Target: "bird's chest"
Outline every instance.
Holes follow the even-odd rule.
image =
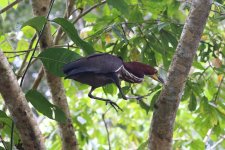
[[[73,79],[79,82],[95,87],[98,87],[103,86],[110,83],[113,83],[113,80],[108,76],[104,74],[87,73],[86,73],[84,73],[74,76],[74,78]]]

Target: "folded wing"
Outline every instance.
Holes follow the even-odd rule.
[[[106,53],[103,53],[99,54],[94,54],[87,57],[84,57],[75,61],[69,63],[65,65],[64,64],[63,70],[64,74],[68,75],[65,77],[67,78],[71,78],[76,75],[82,73],[89,72],[99,74],[105,74],[115,72],[123,65],[123,60],[118,57]]]

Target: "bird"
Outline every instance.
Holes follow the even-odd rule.
[[[149,65],[139,62],[135,61],[129,62],[124,62],[122,58],[108,53],[96,53],[98,54],[93,54],[86,57],[83,57],[74,61],[68,63],[63,66],[63,71],[65,75],[65,79],[72,79],[81,83],[91,86],[91,90],[89,91],[88,96],[93,99],[104,101],[108,104],[109,103],[117,112],[119,108],[122,112],[122,110],[116,103],[109,99],[94,96],[92,93],[96,88],[101,87],[108,84],[114,83],[117,87],[123,99],[127,100],[128,99],[136,98],[137,99],[141,98],[140,96],[132,97],[127,97],[123,92],[120,83],[121,80],[131,83],[141,83],[143,80],[145,75],[150,77],[155,80],[163,84],[164,84],[164,80],[158,75],[158,70],[153,67]]]

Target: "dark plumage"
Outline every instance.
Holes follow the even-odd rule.
[[[64,74],[66,74],[66,78],[73,79],[77,81],[91,86],[92,87],[88,95],[89,95],[90,98],[98,99],[104,101],[111,104],[116,110],[121,108],[114,102],[108,99],[101,98],[93,96],[91,93],[97,88],[106,85],[106,84],[115,83],[124,99],[128,99],[131,98],[124,95],[120,86],[120,79],[132,83],[139,83],[143,81],[144,75],[147,75],[158,81],[163,82],[163,80],[157,76],[156,77],[157,71],[157,70],[150,66],[139,62],[125,62],[120,58],[116,56],[105,53],[100,53],[102,54],[94,54],[87,57],[84,57],[77,60],[69,63],[64,66],[63,69]],[[133,98],[139,98],[137,97],[132,97]]]

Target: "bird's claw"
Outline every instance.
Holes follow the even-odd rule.
[[[106,105],[109,103],[118,113],[118,109],[119,110],[123,111],[116,103],[110,100],[108,101],[106,101]]]

